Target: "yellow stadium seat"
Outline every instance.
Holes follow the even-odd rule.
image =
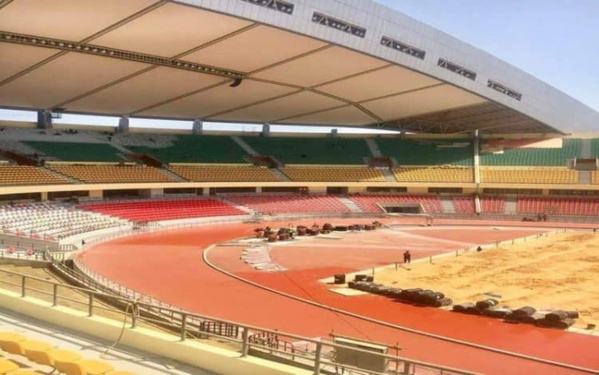
[[[0,374],[6,374],[19,369],[19,365],[18,365],[12,361],[9,360],[4,358],[0,358]]]
[[[55,360],[55,368],[66,375],[104,375],[111,371],[115,370],[113,366],[105,362],[100,361],[91,359],[82,359],[84,360],[70,361]]]

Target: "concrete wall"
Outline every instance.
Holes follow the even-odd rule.
[[[310,375],[314,372],[291,367],[252,357],[241,358],[238,352],[190,340],[183,341],[177,336],[144,328],[138,327],[134,329],[126,328],[121,339],[120,344],[153,354],[169,358],[217,373],[235,375],[259,374],[264,375]],[[88,317],[86,313],[63,307],[51,307],[49,303],[28,297],[21,298],[18,294],[0,289],[0,307],[82,333],[110,341],[117,339],[121,332],[123,323],[100,317]]]

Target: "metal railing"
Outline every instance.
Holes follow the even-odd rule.
[[[365,350],[338,344],[326,339],[317,340],[278,331],[252,326],[192,313],[169,305],[120,285],[78,264],[85,275],[70,269],[60,261],[52,259],[53,264],[83,285],[96,290],[58,283],[1,269],[0,283],[4,289],[12,290],[22,297],[30,296],[49,302],[53,306],[64,306],[85,312],[91,316],[114,310],[105,306],[106,301],[121,306],[128,326],[134,328],[142,322],[167,329],[177,335],[181,340],[214,339],[226,343],[243,356],[251,355],[308,369],[312,369],[315,374],[333,374],[337,373],[375,375],[401,374],[405,375],[422,373],[456,375],[469,375],[475,373],[419,361],[402,358],[396,355],[378,354]],[[337,362],[335,354],[344,349],[367,353],[371,356],[376,356],[385,367],[383,373]],[[73,291],[84,296],[79,298],[72,298]]]

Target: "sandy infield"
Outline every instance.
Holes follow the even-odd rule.
[[[599,325],[599,234],[585,233],[562,233],[514,244],[504,245],[497,248],[434,259],[432,265],[428,259],[407,265],[402,265],[396,271],[394,267],[378,270],[375,277],[375,282],[402,288],[423,288],[442,292],[456,303],[473,302],[489,298],[494,298],[500,301],[500,306],[515,308],[531,306],[539,310],[551,309],[578,310],[580,314],[575,326],[585,327],[589,324]],[[502,297],[492,297],[485,293],[491,292]]]

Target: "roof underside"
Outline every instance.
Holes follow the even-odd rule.
[[[0,0],[0,106],[8,108],[59,109],[68,112],[178,119],[200,119],[208,121],[361,126],[429,132],[453,133],[479,129],[489,133],[539,132],[556,133],[555,129],[508,108],[449,84],[391,63],[318,40],[253,22],[168,1],[144,0],[52,0]],[[238,87],[229,87],[234,80],[242,78]]]

